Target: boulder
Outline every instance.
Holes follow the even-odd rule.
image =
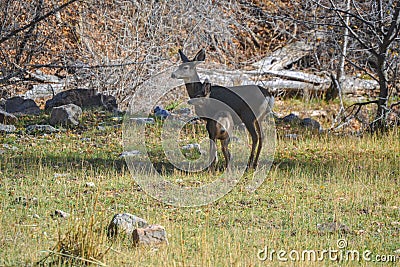
[[[18,96],[7,99],[5,102],[5,111],[9,113],[15,113],[23,115],[37,115],[40,113],[40,109],[35,102],[31,99],[25,99],[19,96]]]
[[[118,106],[115,97],[108,95],[101,94],[96,91],[92,89],[72,89],[70,90],[64,91],[57,94],[51,99],[46,102],[45,107],[46,110],[56,107],[69,104],[74,104],[82,108],[101,107],[106,109],[110,111],[118,111]]]
[[[322,131],[322,128],[319,122],[313,119],[309,118],[305,118],[301,120],[300,125],[307,129],[311,131]]]
[[[132,235],[135,229],[147,227],[148,225],[147,221],[141,218],[131,214],[127,213],[124,213],[120,214],[116,214],[112,219],[108,227],[107,234],[107,235],[110,239],[114,237],[122,232],[128,236]]]
[[[296,115],[292,113],[282,118],[282,121],[285,123],[295,124],[300,122],[300,118]]]
[[[46,133],[48,134],[57,132],[59,131],[50,125],[30,125],[26,127],[26,131],[28,134],[35,133]]]
[[[138,228],[134,230],[132,235],[133,241],[136,245],[142,244],[145,245],[155,245],[164,244],[162,243],[168,244],[167,235],[164,227],[160,225],[149,225],[148,227],[142,228]]]
[[[0,123],[0,133],[12,133],[16,131],[16,127],[13,125],[5,125]]]
[[[17,122],[17,117],[14,116],[14,115],[7,112],[1,109],[0,110],[0,123],[5,124],[13,124]]]
[[[54,107],[52,110],[50,120],[50,124],[54,126],[57,125],[71,126],[75,126],[79,124],[79,120],[82,114],[82,109],[78,106],[74,104],[66,104],[68,105],[63,105],[58,107]]]

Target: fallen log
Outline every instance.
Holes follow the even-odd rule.
[[[313,51],[313,46],[302,41],[298,41],[287,45],[281,48],[276,50],[270,55],[257,62],[253,63],[252,66],[256,67],[259,71],[264,72],[275,70],[281,70],[286,68],[298,61],[309,54]]]
[[[254,83],[254,84],[262,86],[269,89],[271,92],[275,93],[283,91],[288,92],[304,91],[313,92],[322,92],[328,89],[330,85],[329,83],[324,83],[317,85],[305,82],[299,81],[295,81],[280,79],[275,79],[277,80],[265,81],[258,81]]]

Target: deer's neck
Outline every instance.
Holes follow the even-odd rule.
[[[186,83],[185,82],[186,89],[188,93],[190,98],[194,98],[202,88],[202,84],[199,79],[199,81],[193,81]]]

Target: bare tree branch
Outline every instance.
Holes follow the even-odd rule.
[[[5,36],[0,39],[0,44],[3,43],[11,38],[20,32],[21,32],[29,28],[47,18],[51,16],[60,11],[71,4],[79,0],[70,0],[64,4],[41,16],[33,19],[31,22],[24,26],[14,30],[9,33]]]

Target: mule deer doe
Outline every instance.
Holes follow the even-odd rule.
[[[222,110],[215,114],[212,119],[207,120],[206,128],[209,134],[210,144],[210,153],[211,161],[210,170],[215,171],[217,160],[218,162],[216,140],[220,140],[221,146],[225,161],[224,168],[228,169],[231,156],[228,146],[230,142],[230,137],[232,133],[233,127],[233,119],[231,113],[225,110]],[[206,109],[213,104],[209,101],[211,90],[211,84],[207,79],[203,82],[201,93],[196,96],[198,97],[193,98],[188,101],[189,104],[194,105],[196,112],[200,114],[204,114]]]
[[[210,87],[210,98],[217,100],[235,112],[237,114],[232,114],[234,123],[239,123],[243,122],[251,137],[252,141],[251,152],[248,161],[246,171],[257,167],[258,161],[262,147],[263,139],[263,133],[261,123],[266,116],[271,111],[274,101],[273,96],[263,87],[255,85],[251,85],[237,86],[229,88],[216,85]],[[201,49],[191,61],[180,49],[179,51],[180,57],[183,63],[171,75],[172,78],[183,79],[190,98],[201,97],[202,93],[203,87],[196,69],[197,64],[205,60],[205,50]],[[207,114],[196,114],[200,117],[205,117],[208,123],[210,117],[212,117],[220,111],[213,105],[209,105],[206,110]],[[208,114],[213,114],[210,116],[205,116]]]

